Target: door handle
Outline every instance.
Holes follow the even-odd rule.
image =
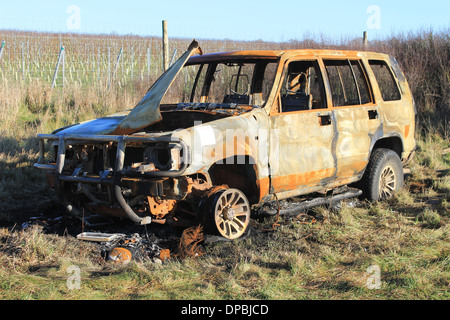
[[[326,126],[331,124],[331,118],[329,114],[321,115],[320,114],[318,115],[319,119],[319,125],[322,126]]]
[[[378,119],[378,114],[377,110],[368,110],[368,115],[369,119]]]

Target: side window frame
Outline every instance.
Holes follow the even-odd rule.
[[[314,58],[304,59],[295,57],[285,61],[278,88],[277,87],[276,102],[278,104],[276,112],[271,113],[274,114],[282,114],[286,115],[295,113],[299,113],[324,111],[330,109],[330,106],[326,88],[327,84],[325,81],[322,66],[322,61],[318,58]],[[303,61],[312,63],[316,71],[319,83],[320,88],[321,100],[321,107],[302,110],[283,111],[283,106],[281,100],[281,93],[284,81],[288,74],[289,67],[290,63],[301,62]]]
[[[362,59],[351,59],[347,58],[343,59],[337,59],[333,57],[328,58],[322,58],[323,65],[326,76],[331,103],[333,108],[355,107],[374,104],[375,99],[373,93],[372,86],[363,63],[362,64]],[[331,84],[330,78],[327,69],[327,61],[333,62],[338,61],[340,62],[345,61],[351,73],[352,78],[352,82],[356,90],[357,95],[358,99],[358,103],[354,104],[335,105],[333,101],[333,90]],[[356,63],[359,67],[359,71],[361,72],[362,79],[365,83],[365,88],[368,100],[368,102],[362,103],[361,89],[356,76],[354,68],[352,63]],[[343,83],[341,73],[338,69],[339,82],[344,93],[345,91],[345,87]]]
[[[389,63],[386,60],[382,59],[368,59],[367,62],[368,66],[371,70],[373,74],[374,78],[380,94],[380,98],[381,98],[383,102],[387,103],[392,102],[397,102],[402,100],[403,98],[403,92],[401,87],[399,84],[398,79],[396,74]],[[379,80],[372,66],[372,62],[381,63],[386,67],[395,89],[396,89],[399,97],[398,99],[393,99],[385,100],[383,96],[383,91],[380,85]]]

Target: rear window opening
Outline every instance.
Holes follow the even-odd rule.
[[[398,87],[392,72],[385,61],[379,60],[369,60],[369,64],[374,74],[378,84],[382,97],[383,101],[393,101],[401,99],[401,95]]]

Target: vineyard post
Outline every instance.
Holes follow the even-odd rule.
[[[25,80],[25,63],[24,48],[24,44],[22,41],[21,45],[21,49],[22,65],[22,79]]]
[[[177,51],[177,49],[175,48],[169,65],[170,67],[174,62]]]
[[[163,19],[162,23],[163,43],[163,63],[164,71],[166,71],[168,69],[169,65],[169,43],[167,29],[167,21]]]
[[[119,53],[115,64],[114,69],[112,80],[113,81],[114,81],[116,74],[119,63],[120,60],[123,52],[123,48],[121,48]],[[109,86],[110,88],[111,82],[110,80]]]
[[[148,79],[150,79],[150,73],[151,57],[151,53],[150,44],[149,47],[147,49],[147,69]]]
[[[1,63],[1,59],[2,57],[5,44],[5,42],[3,39],[0,49],[0,61]],[[0,66],[0,69],[3,80],[5,80],[5,78],[3,74],[3,70]]]
[[[131,50],[131,79],[135,78],[134,77],[134,48],[132,45]]]
[[[63,46],[62,48],[62,85],[64,89],[65,86],[65,51]]]
[[[100,46],[97,50],[97,79],[99,83],[100,86],[101,84],[100,71],[101,59],[100,50]]]
[[[0,61],[2,57],[5,44],[5,42],[3,39],[0,49]]]
[[[94,80],[96,79],[95,74],[95,64],[96,66],[95,57],[95,51],[93,43],[92,46],[92,64],[91,62],[92,68],[92,79]]]
[[[55,84],[56,86],[56,81],[59,68],[60,65],[62,60],[64,59],[64,48],[62,45],[61,47],[57,63],[55,69],[52,84],[51,88],[54,88]],[[64,85],[64,73],[63,75],[63,87]]]
[[[111,82],[111,67],[110,63],[111,59],[110,59],[111,57],[110,52],[110,48],[108,45],[108,89]]]

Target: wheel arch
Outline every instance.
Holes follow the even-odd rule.
[[[251,205],[259,202],[259,187],[257,183],[257,179],[258,175],[256,163],[254,158],[248,155],[242,156],[234,156],[220,160],[211,165],[208,171],[210,178],[213,185],[226,185],[230,188],[240,189],[246,196]]]
[[[400,159],[402,159],[402,154],[404,150],[403,141],[401,137],[397,135],[393,135],[391,136],[383,137],[377,140],[373,145],[370,151],[370,156],[377,149],[381,148],[393,150],[395,152],[396,152]]]

